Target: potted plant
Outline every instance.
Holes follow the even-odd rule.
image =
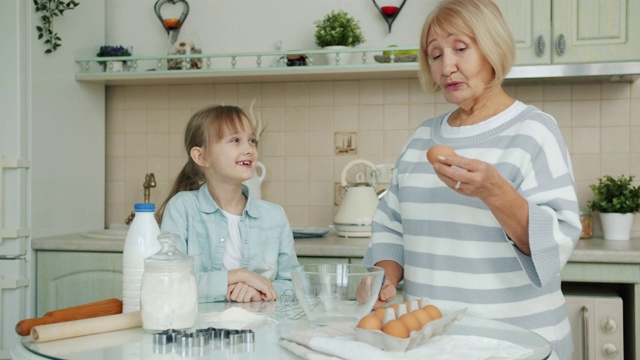
[[[588,202],[588,210],[599,212],[602,224],[605,240],[629,240],[634,214],[640,211],[640,187],[631,185],[635,176],[630,176],[626,177],[622,175],[617,178],[607,175],[598,179],[598,184],[592,184],[590,187],[594,195],[594,199]]]
[[[365,39],[358,21],[343,10],[331,11],[331,13],[327,14],[320,20],[315,21],[316,28],[315,33],[315,44],[324,49],[338,49],[348,47],[354,47],[364,42]],[[329,64],[336,64],[340,63],[340,56],[343,56],[343,63],[348,63],[347,57],[352,53],[342,53],[337,52],[328,54]]]
[[[99,52],[95,55],[98,57],[118,57],[131,56],[131,52],[126,48],[120,45],[116,46],[107,45],[99,47]],[[109,70],[113,72],[119,72],[123,70],[123,61],[110,61],[110,65]],[[106,71],[108,62],[99,62],[103,67]]]

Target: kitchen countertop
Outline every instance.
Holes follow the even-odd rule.
[[[59,359],[72,360],[99,359],[109,360],[172,359],[281,359],[296,360],[302,358],[280,346],[278,342],[281,333],[296,331],[319,329],[316,325],[311,324],[306,317],[292,319],[290,314],[282,303],[274,302],[235,303],[199,303],[200,319],[196,328],[206,328],[213,325],[209,322],[203,321],[211,312],[219,312],[232,307],[240,307],[263,316],[267,319],[254,328],[255,341],[248,344],[244,343],[233,345],[228,342],[212,341],[209,345],[189,347],[185,349],[173,344],[161,347],[153,344],[153,335],[144,331],[141,327],[34,344],[29,337],[23,337],[21,343],[17,344],[12,351],[12,359],[21,360]],[[531,355],[526,357],[527,360],[538,360],[546,358],[550,351],[549,343],[540,336],[530,331],[492,320],[478,318],[467,315],[455,322],[447,333],[451,335],[472,335],[508,341],[532,350]]]
[[[579,241],[561,275],[563,282],[572,283],[618,284],[625,290],[620,293],[624,302],[632,305],[625,307],[625,313],[631,321],[625,322],[625,334],[629,333],[629,339],[640,339],[636,334],[640,334],[640,302],[640,238],[636,237],[628,241],[609,241],[598,238],[588,239]],[[299,258],[311,257],[324,258],[363,258],[369,242],[369,238],[344,238],[329,232],[325,237],[296,239],[294,245]],[[74,234],[36,239],[32,239],[32,248],[37,251],[92,252],[100,252],[121,253],[124,245],[124,237],[126,233],[122,232],[119,237],[114,236],[88,237],[81,234]],[[630,340],[625,346],[625,350],[640,360],[640,340]]]
[[[628,241],[608,241],[597,238],[580,240],[570,257],[569,262],[582,263],[607,263],[630,264],[640,264],[640,238],[634,238]],[[369,242],[369,238],[349,238],[339,237],[334,233],[330,233],[323,237],[295,239],[294,246],[299,257],[326,257],[363,258]],[[77,233],[73,234],[42,238],[32,240],[32,248],[36,251],[69,251],[92,252],[122,252],[125,238],[116,236],[104,236],[100,238],[91,237]]]

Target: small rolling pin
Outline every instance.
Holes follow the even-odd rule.
[[[102,316],[118,314],[122,313],[122,301],[115,298],[105,300],[84,304],[66,308],[55,310],[48,312],[41,318],[25,319],[19,322],[16,326],[16,332],[22,336],[26,336],[31,333],[31,329],[35,326],[90,318]]]

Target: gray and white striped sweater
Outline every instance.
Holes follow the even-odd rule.
[[[502,321],[535,331],[551,342],[553,349],[561,359],[570,359],[572,350],[571,331],[568,323],[564,299],[560,289],[560,272],[568,260],[581,232],[577,199],[569,155],[556,122],[552,117],[533,106],[525,106],[523,111],[506,123],[474,136],[454,138],[443,138],[440,127],[446,114],[423,122],[406,145],[396,163],[391,186],[375,213],[371,241],[365,256],[365,263],[374,264],[383,260],[393,260],[404,267],[404,293],[406,298],[426,297],[446,311],[468,308],[467,314]],[[481,160],[494,166],[529,203],[529,238],[532,256],[526,256],[512,244],[489,209],[479,199],[460,195],[445,185],[435,174],[424,153],[434,144],[443,144],[451,147],[460,155]]]

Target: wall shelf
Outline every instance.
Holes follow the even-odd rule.
[[[325,50],[313,50],[293,52],[272,52],[256,53],[137,56],[117,58],[78,58],[74,61],[79,65],[80,69],[75,75],[76,81],[103,84],[109,86],[217,83],[255,83],[321,81],[369,80],[384,79],[417,79],[419,67],[417,62],[396,62],[395,51],[415,50],[415,48],[395,48],[345,49],[338,52]],[[638,79],[640,72],[640,62],[612,62],[610,63],[514,66],[506,79],[506,83],[633,82]],[[323,61],[325,55],[342,56],[350,52],[356,58],[346,65],[327,65]],[[307,58],[307,66],[285,66],[286,55],[300,55],[302,52]],[[190,64],[196,62],[199,68],[167,70],[167,62]],[[125,61],[125,71],[119,72],[110,71],[114,61]],[[391,51],[391,56],[384,59],[391,62],[378,62],[383,51]],[[106,62],[106,72],[98,62]],[[404,58],[399,54],[398,59]]]
[[[100,83],[107,85],[142,85],[165,84],[280,82],[350,80],[400,78],[417,78],[418,62],[396,62],[395,51],[416,51],[415,47],[406,47],[388,48],[347,48],[339,50],[313,50],[290,52],[230,53],[185,55],[137,56],[114,58],[79,58],[75,60],[81,69],[76,74],[76,81]],[[301,56],[305,57],[307,66],[286,66],[286,56]],[[352,59],[348,64],[328,65],[325,57],[329,56],[339,59],[343,64],[345,55],[350,55]],[[113,72],[112,62],[125,60],[125,72]],[[377,63],[385,60],[379,57],[386,51],[391,55],[386,58],[389,63]],[[99,61],[106,62],[105,70],[99,65]],[[399,52],[398,61],[404,59]],[[173,69],[167,69],[170,62]]]
[[[173,84],[224,83],[251,83],[282,82],[323,81],[406,78],[417,78],[418,65],[414,63],[401,64],[365,65],[362,66],[352,65],[339,67],[334,66],[295,67],[252,69],[198,70],[157,71],[135,72],[76,73],[76,81],[102,83],[109,86],[118,85],[150,85]]]

